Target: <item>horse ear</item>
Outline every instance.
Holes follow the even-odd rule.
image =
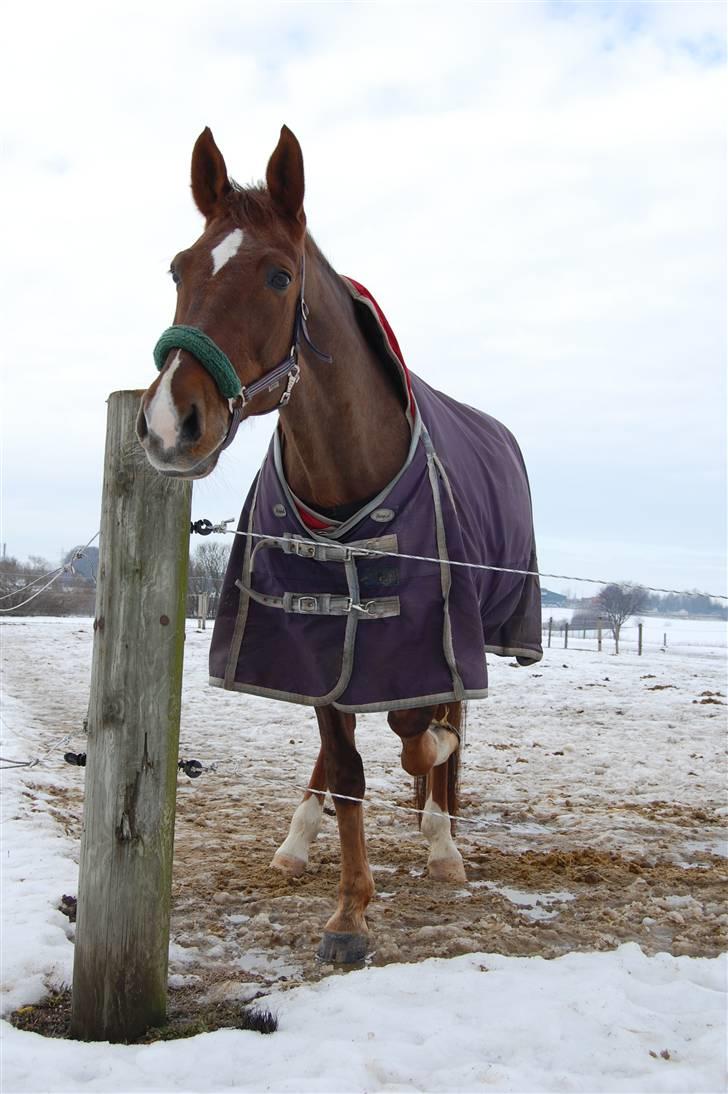
[[[206,127],[198,138],[193,149],[191,169],[191,183],[193,196],[199,210],[208,221],[213,217],[218,206],[232,189],[224,159],[215,142],[210,128]]]
[[[266,174],[267,185],[274,205],[278,212],[286,218],[295,222],[303,229],[306,222],[303,209],[304,189],[304,172],[302,152],[298,140],[290,129],[284,125],[281,130],[279,141],[269,161]]]

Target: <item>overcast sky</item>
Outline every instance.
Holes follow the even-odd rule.
[[[385,308],[411,368],[433,384],[505,421],[521,442],[531,476],[541,567],[547,571],[725,592],[725,6],[714,2],[312,3],[156,2],[13,5],[5,15],[2,84],[3,540],[10,555],[56,557],[98,528],[106,395],[113,389],[146,387],[155,377],[151,348],[173,315],[174,289],[166,273],[171,255],[197,238],[202,226],[189,192],[190,149],[203,126],[210,124],[232,174],[243,183],[261,178],[283,121],[299,136],[306,162],[308,226],[335,267],[368,285]],[[273,426],[271,417],[242,429],[214,478],[195,486],[193,516],[237,517]]]

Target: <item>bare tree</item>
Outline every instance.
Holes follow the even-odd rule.
[[[615,640],[615,652],[619,654],[619,638],[622,625],[628,618],[644,609],[647,599],[647,593],[641,586],[625,584],[610,584],[605,586],[597,596],[596,601],[600,614],[606,618]]]
[[[226,543],[218,541],[208,541],[198,545],[192,554],[190,560],[188,587],[189,593],[195,595],[207,592],[211,611],[215,615],[230,552],[230,548]]]

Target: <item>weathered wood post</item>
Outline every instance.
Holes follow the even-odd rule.
[[[548,648],[552,647],[551,646],[552,632],[553,622],[553,618],[549,616],[548,625]]]
[[[602,618],[599,616],[597,626],[597,632],[598,652],[602,652],[602,643],[603,639],[602,626]]]
[[[90,704],[72,1003],[72,1036],[79,1039],[121,1041],[131,1039],[165,1020],[172,865],[190,519],[191,483],[164,478],[153,470],[141,453],[134,429],[141,391],[119,391],[109,397]]]
[[[641,656],[643,651],[643,624],[641,621],[638,625],[638,655]]]
[[[564,649],[568,648],[569,625],[567,621],[564,624]]]

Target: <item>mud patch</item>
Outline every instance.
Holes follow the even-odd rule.
[[[211,1005],[201,1009],[194,1000],[187,999],[187,991],[171,990],[169,994],[167,1020],[163,1027],[150,1029],[132,1044],[150,1044],[159,1041],[186,1038],[221,1029],[249,1030],[263,1034],[275,1033],[278,1026],[277,1015],[263,1007],[246,1007],[234,1004]],[[48,996],[38,1004],[22,1007],[10,1014],[9,1020],[16,1028],[54,1038],[70,1038],[71,1032],[72,1003],[71,992],[67,990]]]

